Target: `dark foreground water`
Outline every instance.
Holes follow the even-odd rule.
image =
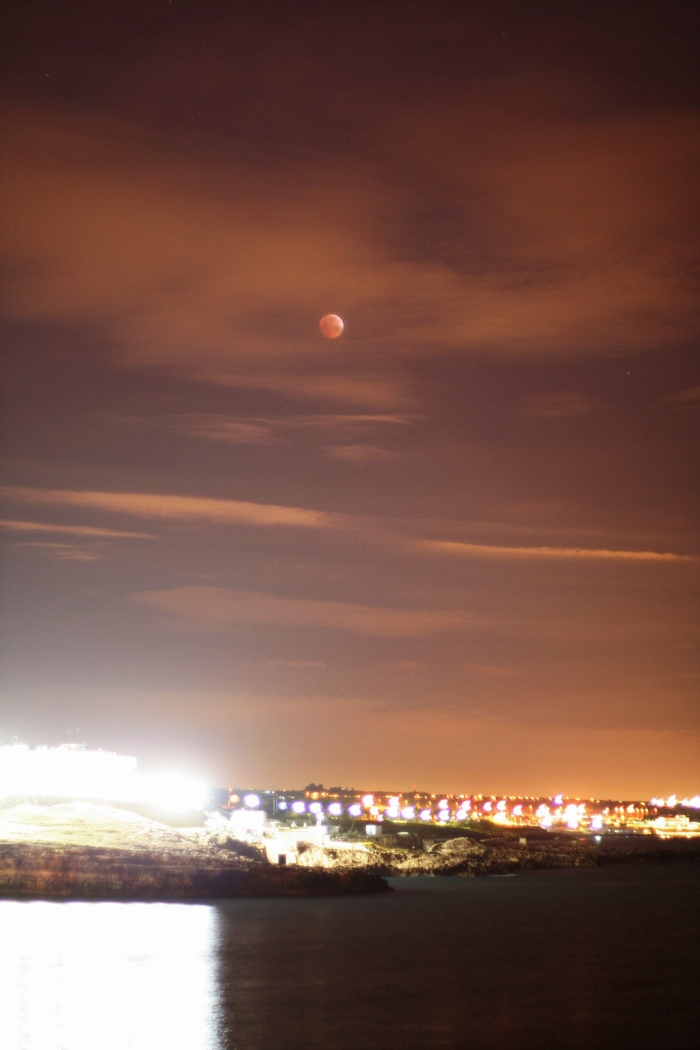
[[[682,863],[529,873],[512,877],[391,880],[396,892],[381,897],[292,900],[240,900],[215,904],[156,904],[0,902],[0,1046],[5,1050],[382,1050],[574,1048],[696,1050],[700,1043],[697,997],[700,986],[700,867]]]

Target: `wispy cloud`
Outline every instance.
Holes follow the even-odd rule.
[[[196,438],[210,441],[237,444],[272,445],[279,441],[272,420],[239,418],[214,414],[200,413],[162,417],[153,421],[157,425],[183,431]]]
[[[407,391],[405,382],[396,376],[381,376],[375,377],[331,374],[301,375],[288,372],[268,373],[261,372],[233,373],[210,370],[198,373],[196,377],[199,381],[218,386],[270,391],[287,397],[369,407],[377,410],[399,408],[411,405],[412,399]]]
[[[327,438],[328,433],[346,437],[364,433],[373,429],[408,425],[419,417],[412,415],[384,414],[346,414],[336,413],[293,415],[274,417],[233,416],[214,413],[181,413],[137,416],[106,414],[99,418],[107,424],[127,429],[155,428],[181,432],[199,439],[232,444],[275,445],[289,440],[290,435],[319,432]]]
[[[267,666],[274,667],[282,667],[292,669],[321,668],[327,666],[324,662],[313,660],[305,660],[301,659],[295,660],[272,659],[267,661]]]
[[[0,489],[0,496],[11,504],[29,504],[47,506],[69,506],[177,523],[193,523],[263,527],[293,527],[309,529],[350,530],[371,543],[379,543],[398,553],[413,555],[437,555],[493,559],[555,559],[672,563],[697,561],[697,556],[658,551],[550,546],[515,546],[405,537],[381,524],[358,516],[253,502],[173,495],[39,489],[8,486]],[[100,530],[82,535],[126,536],[137,538],[153,538],[146,534]],[[48,532],[64,527],[47,525]],[[77,526],[81,530],[89,527]]]
[[[15,544],[19,548],[31,550],[56,560],[79,562],[91,562],[103,559],[104,555],[91,548],[85,548],[58,542],[26,541]]]
[[[38,489],[5,486],[0,493],[10,503],[74,506],[115,513],[122,513],[150,519],[163,519],[181,522],[201,522],[263,526],[291,526],[307,528],[341,528],[344,520],[341,516],[308,509],[240,501],[169,495]]]
[[[116,530],[87,526],[51,524],[7,519],[0,521],[0,528],[15,532],[45,533],[66,534],[80,536],[87,538],[122,538],[145,539],[157,539],[152,535],[147,533]]]
[[[365,444],[350,444],[344,445],[328,446],[325,451],[328,456],[349,462],[359,466],[365,466],[369,464],[397,458],[400,453],[377,446]]]
[[[402,661],[391,661],[385,662],[381,665],[386,670],[409,673],[423,671],[427,666],[426,662],[413,660],[406,660]]]
[[[580,417],[588,414],[597,407],[594,401],[584,395],[563,391],[534,393],[521,410],[524,414],[537,418],[567,419]]]
[[[462,630],[478,622],[473,614],[460,610],[387,608],[332,601],[278,597],[257,592],[240,591],[217,587],[188,586],[167,590],[139,592],[131,600],[193,627],[219,630],[242,624],[263,624],[276,627],[295,628],[310,627],[343,631],[380,638],[416,638],[447,631]]]
[[[505,666],[474,663],[468,663],[464,665],[465,670],[481,677],[492,679],[510,678],[517,677],[517,672]]]
[[[693,562],[699,560],[694,556],[664,552],[596,549],[542,546],[530,547],[499,546],[435,540],[417,540],[409,542],[411,548],[421,552],[458,556],[482,558],[527,559],[569,559],[578,560],[597,559],[606,561],[617,560],[636,562]]]
[[[684,405],[693,405],[700,402],[700,385],[683,390],[666,398],[668,403]]]

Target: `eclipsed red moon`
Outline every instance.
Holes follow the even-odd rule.
[[[342,334],[344,327],[344,323],[338,315],[332,314],[327,314],[321,318],[319,325],[320,331],[326,338],[333,339],[337,338]]]

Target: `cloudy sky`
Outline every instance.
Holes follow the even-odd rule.
[[[698,182],[700,91],[694,62],[699,12],[690,3],[316,3],[9,0],[5,15],[2,263],[4,275],[2,736],[56,744],[75,726],[92,745],[138,754],[146,763],[179,762],[218,783],[284,787],[319,782],[381,788],[646,796],[700,787],[700,654],[698,640]],[[347,325],[339,340],[323,339],[317,321],[331,310]]]

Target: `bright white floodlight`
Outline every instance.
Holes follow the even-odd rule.
[[[207,788],[203,783],[193,778],[177,774],[164,774],[155,777],[145,782],[144,800],[154,805],[176,812],[182,812],[201,809],[204,805],[207,795]]]
[[[62,747],[53,748],[41,747],[33,749],[20,744],[0,747],[0,797],[17,796],[41,796],[59,798],[78,798],[128,802],[138,799],[139,785],[136,758],[108,752]]]
[[[151,777],[139,774],[135,757],[71,746],[29,748],[25,745],[0,746],[0,797],[14,796],[81,799],[113,802],[154,804],[178,812],[200,809],[204,806],[208,792],[205,784],[190,777],[174,774]]]

